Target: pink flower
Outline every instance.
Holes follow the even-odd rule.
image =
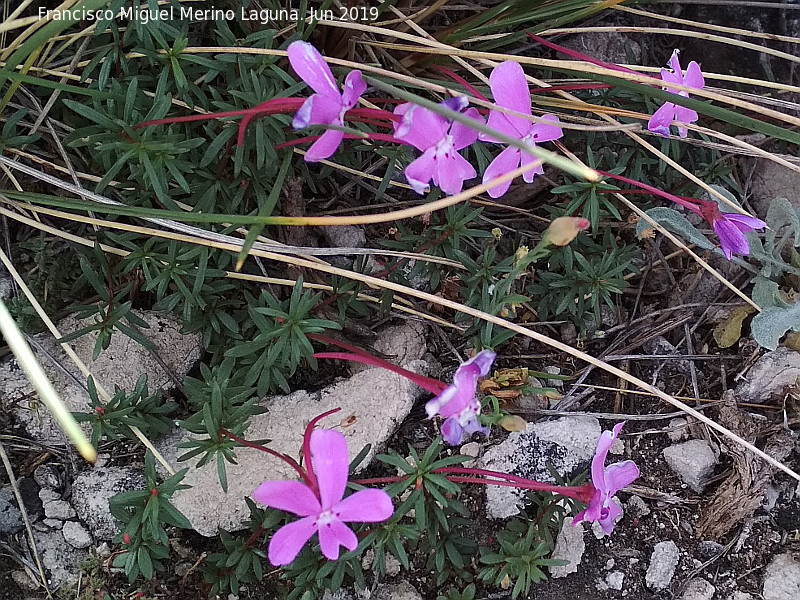
[[[532,114],[530,93],[521,65],[512,61],[506,61],[494,68],[490,76],[490,86],[497,106],[528,115]],[[559,121],[555,115],[545,115],[541,118],[555,124],[533,123],[529,120],[495,111],[491,111],[488,120],[488,126],[506,135],[523,141],[532,145],[561,138],[563,134],[562,129],[556,125]],[[484,172],[483,183],[515,170],[522,164],[524,166],[536,161],[535,157],[514,147],[508,147],[499,154]],[[489,188],[488,194],[496,199],[506,193],[512,182],[508,181]],[[526,183],[531,183],[536,175],[544,172],[541,164],[523,173],[523,178]],[[482,141],[499,143],[499,141],[486,134],[478,136]]]
[[[701,202],[698,213],[709,222],[719,238],[722,251],[727,259],[731,260],[733,252],[745,256],[749,255],[750,250],[749,243],[744,234],[759,229],[766,227],[766,223],[760,219],[737,213],[722,213],[715,202]]]
[[[316,92],[305,101],[293,119],[293,128],[301,129],[311,125],[330,125],[344,127],[344,114],[354,107],[366,89],[366,85],[359,70],[351,71],[345,79],[344,92],[340,92],[329,67],[320,54],[309,42],[295,41],[287,49],[290,64],[303,81]],[[306,152],[305,158],[306,162],[315,162],[328,158],[334,154],[343,139],[344,131],[329,128]]]
[[[445,442],[450,445],[457,445],[461,443],[464,433],[480,432],[488,435],[488,428],[481,426],[477,416],[480,412],[481,406],[476,397],[476,388],[478,379],[487,375],[496,357],[495,353],[489,350],[483,350],[467,361],[459,366],[454,376],[453,383],[426,404],[426,411],[429,418],[437,414],[445,418],[441,431]]]
[[[346,439],[340,432],[332,430],[314,430],[310,436],[310,461],[308,467],[311,480],[317,482],[318,492],[303,483],[295,481],[265,481],[253,493],[253,498],[262,504],[303,517],[299,520],[283,526],[271,538],[268,550],[269,561],[276,566],[287,565],[294,561],[304,545],[318,532],[322,554],[330,560],[338,559],[340,545],[351,551],[358,546],[357,535],[344,523],[351,522],[379,522],[387,519],[395,512],[391,499],[383,490],[371,489],[361,490],[343,499],[348,479],[348,455]]]
[[[615,521],[622,513],[622,509],[614,500],[614,495],[620,490],[631,484],[639,475],[639,469],[633,461],[618,462],[604,467],[605,460],[610,449],[625,423],[620,421],[611,431],[605,431],[601,434],[591,466],[591,476],[595,491],[587,509],[579,513],[573,521],[573,527],[582,521],[599,522],[603,532],[607,535],[613,531]]]
[[[410,186],[419,194],[424,194],[431,179],[444,193],[452,195],[461,192],[464,181],[477,176],[475,168],[457,152],[471,145],[477,140],[477,132],[467,126],[457,122],[453,122],[438,114],[412,103],[405,103],[395,109],[394,114],[402,117],[400,123],[394,122],[395,137],[413,146],[424,153],[405,168],[405,176]],[[462,111],[467,105],[466,96],[445,100],[442,105],[453,110]],[[483,122],[476,109],[470,108],[465,113],[468,117]]]
[[[673,121],[678,121],[682,123],[692,123],[698,120],[698,114],[693,110],[667,101],[652,116],[648,123],[648,129],[665,137],[670,137],[670,127]],[[697,89],[702,89],[704,85],[704,78],[699,66],[695,61],[691,61],[684,76],[678,58],[679,51],[675,49],[671,57],[669,63],[672,68],[672,72],[662,68],[661,73],[662,82],[681,84]],[[679,125],[678,130],[680,137],[685,138],[688,132],[687,127]],[[677,94],[688,99],[688,92],[678,90]],[[668,85],[664,89],[670,90]]]

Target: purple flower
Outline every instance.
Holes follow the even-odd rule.
[[[698,120],[698,114],[693,110],[667,101],[653,114],[648,123],[648,129],[665,137],[670,137],[670,127],[673,121],[678,121],[682,123],[692,123]],[[695,61],[691,61],[684,76],[678,58],[679,51],[675,49],[669,61],[672,71],[662,68],[661,73],[662,82],[681,84],[697,89],[702,89],[704,85],[704,78],[699,66]],[[678,130],[680,137],[685,138],[688,132],[686,127],[679,125]],[[677,94],[685,98],[689,97],[688,92],[678,90]],[[664,89],[670,90],[668,85]]]
[[[441,431],[445,442],[450,445],[457,445],[461,443],[464,433],[480,432],[488,435],[488,428],[481,426],[477,416],[482,408],[476,397],[476,388],[478,379],[487,375],[496,357],[495,353],[489,350],[483,350],[467,361],[459,366],[454,376],[453,383],[426,404],[426,411],[429,418],[437,414],[445,418]]]
[[[605,460],[610,449],[625,423],[620,421],[611,431],[604,431],[599,438],[595,454],[592,461],[591,470],[592,483],[595,487],[595,491],[587,509],[579,513],[573,521],[573,526],[583,521],[598,522],[603,532],[607,535],[613,531],[615,520],[622,514],[622,510],[613,497],[620,490],[631,484],[639,475],[639,469],[633,461],[618,462],[605,467]]]
[[[438,114],[412,103],[405,103],[395,109],[394,114],[403,117],[400,123],[394,122],[395,137],[423,152],[421,156],[408,165],[405,170],[405,176],[410,186],[419,194],[424,194],[431,179],[444,193],[452,195],[461,192],[464,181],[477,176],[475,168],[457,152],[471,145],[477,140],[477,132],[469,127],[457,122],[453,122]],[[467,106],[466,96],[445,100],[442,105],[453,110],[461,111]],[[470,108],[464,114],[482,123],[482,119],[476,109]]]
[[[749,255],[750,250],[749,243],[744,234],[759,229],[766,227],[766,223],[759,219],[737,213],[722,213],[715,202],[703,202],[700,206],[699,212],[712,226],[719,238],[722,251],[727,259],[731,260],[733,252],[745,256]]]
[[[318,487],[318,493],[303,483],[295,481],[265,481],[253,493],[253,498],[264,505],[303,517],[299,520],[283,526],[271,538],[268,550],[269,561],[275,566],[287,565],[294,561],[304,545],[318,532],[322,554],[330,560],[338,559],[340,545],[351,551],[359,545],[356,535],[345,523],[350,522],[379,522],[387,519],[395,512],[391,499],[383,490],[371,489],[361,490],[343,499],[348,479],[348,455],[346,439],[340,432],[332,430],[314,430],[310,437],[311,462],[307,466]]]
[[[351,71],[345,79],[344,92],[340,92],[329,67],[320,54],[309,42],[295,41],[287,49],[290,64],[303,81],[316,92],[305,101],[295,116],[292,124],[295,129],[301,129],[311,125],[330,125],[344,127],[344,114],[354,107],[366,89],[360,70]],[[334,154],[343,139],[344,131],[329,128],[306,152],[305,157],[306,162],[315,162],[328,158]]]
[[[512,61],[506,61],[494,68],[490,76],[490,87],[497,106],[532,116],[530,92],[521,65]],[[562,129],[556,125],[559,121],[556,116],[547,114],[541,118],[555,124],[535,123],[525,119],[491,110],[488,120],[488,126],[506,135],[523,141],[532,145],[561,138],[563,134]],[[508,147],[499,154],[484,172],[483,183],[515,170],[521,165],[524,166],[539,160],[515,147]],[[508,181],[489,188],[488,194],[496,199],[506,193],[512,182]],[[523,178],[526,183],[531,183],[536,175],[544,172],[541,164],[523,173]],[[478,136],[482,141],[499,143],[499,141],[486,134]]]

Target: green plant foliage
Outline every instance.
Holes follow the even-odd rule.
[[[173,423],[169,416],[178,406],[173,402],[164,400],[160,392],[150,395],[147,389],[147,375],[143,373],[137,381],[133,391],[129,394],[117,387],[114,396],[105,404],[99,400],[94,380],[90,375],[87,384],[92,411],[88,413],[72,413],[78,422],[90,422],[92,427],[91,444],[96,447],[101,440],[116,441],[125,438],[132,440],[138,439],[131,428],[135,427],[151,439],[168,433],[173,428]]]
[[[147,579],[152,579],[155,573],[164,569],[164,561],[169,557],[169,542],[166,527],[192,528],[189,522],[170,502],[171,496],[178,490],[189,487],[180,483],[188,470],[184,469],[158,485],[154,456],[148,451],[145,458],[146,489],[123,492],[109,499],[109,506],[112,513],[123,525],[122,533],[116,535],[115,542],[123,544],[124,551],[115,557],[113,566],[122,567],[131,583],[141,575]]]

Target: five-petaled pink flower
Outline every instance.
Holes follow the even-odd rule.
[[[274,566],[287,565],[294,561],[304,545],[318,532],[322,554],[331,561],[339,558],[339,545],[351,551],[358,546],[357,535],[344,523],[351,522],[380,522],[389,518],[394,512],[392,500],[384,490],[370,489],[361,490],[343,499],[348,479],[348,455],[346,439],[340,432],[332,430],[314,430],[310,437],[311,460],[307,467],[318,487],[318,493],[303,483],[295,481],[265,481],[253,493],[253,498],[264,505],[304,517],[280,528],[271,538],[268,550],[268,558]]]
[[[430,419],[437,414],[445,418],[441,431],[445,442],[450,445],[457,445],[461,443],[464,433],[480,432],[488,435],[488,428],[481,426],[477,416],[482,408],[476,396],[476,388],[478,379],[487,375],[496,357],[495,353],[489,350],[483,350],[467,361],[459,366],[454,376],[453,383],[426,404],[426,411]]]
[[[458,151],[471,145],[477,140],[477,131],[458,122],[453,122],[434,112],[408,102],[395,108],[394,114],[402,117],[399,123],[395,121],[395,137],[413,146],[424,153],[405,168],[405,176],[410,186],[419,194],[424,194],[431,179],[444,193],[452,195],[461,192],[464,181],[478,176],[475,169]],[[441,102],[444,107],[461,112],[468,104],[466,97],[457,97]],[[470,108],[463,114],[480,122],[484,122],[476,109]]]
[[[722,213],[715,202],[703,201],[700,205],[698,213],[709,222],[719,238],[721,250],[727,259],[731,260],[733,253],[748,256],[750,251],[749,243],[744,234],[759,229],[766,227],[766,223],[760,219],[737,213]]]
[[[600,436],[592,462],[591,469],[591,477],[595,491],[588,507],[574,518],[573,526],[583,521],[598,522],[603,532],[607,535],[613,531],[615,521],[622,513],[622,509],[614,500],[614,495],[620,490],[631,484],[640,475],[639,470],[635,463],[629,460],[612,464],[607,467],[604,466],[607,455],[625,422],[620,422],[610,431],[604,431]]]
[[[648,129],[665,137],[669,137],[671,124],[674,120],[683,123],[692,123],[698,120],[698,115],[694,110],[669,102],[667,102],[653,114],[648,123]],[[664,68],[661,69],[661,77],[664,82],[684,85],[701,90],[704,86],[704,78],[699,66],[695,61],[691,61],[688,66],[685,75],[681,69],[678,57],[679,51],[675,49],[669,61],[672,72]],[[688,131],[685,126],[679,125],[678,130],[680,137],[686,138]],[[688,92],[678,90],[677,94],[688,99]],[[669,85],[664,88],[670,90]]]
[[[303,81],[316,92],[306,100],[294,118],[293,127],[300,130],[310,125],[332,125],[343,128],[345,113],[354,107],[366,89],[366,85],[359,70],[350,71],[345,80],[344,93],[340,92],[329,67],[320,54],[309,42],[295,41],[287,49],[290,64]],[[337,129],[329,129],[306,151],[305,158],[306,162],[316,162],[330,157],[335,153],[343,138],[344,132]]]
[[[506,61],[494,68],[490,76],[490,85],[496,106],[532,116],[530,93],[522,67],[516,62]],[[487,126],[504,134],[532,145],[561,138],[563,134],[557,116],[547,114],[541,118],[554,124],[534,123],[529,120],[496,111],[490,111]],[[484,183],[517,169],[520,165],[525,166],[539,160],[530,154],[514,147],[507,147],[495,158],[484,173],[483,179]],[[489,188],[488,194],[496,199],[506,193],[512,182],[508,181]],[[526,183],[531,183],[536,175],[544,172],[541,162],[539,164],[523,173],[523,178]],[[481,141],[499,143],[499,141],[489,135],[480,134]]]

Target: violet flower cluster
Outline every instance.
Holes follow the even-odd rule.
[[[405,178],[415,193],[424,194],[432,183],[449,195],[461,193],[465,181],[478,177],[477,169],[459,152],[478,142],[498,144],[499,140],[487,134],[477,132],[461,122],[454,122],[435,112],[411,103],[398,105],[392,115],[393,141],[414,147],[422,154],[405,168]],[[314,162],[331,157],[346,136],[343,130],[347,114],[356,106],[366,87],[359,70],[352,71],[346,76],[343,93],[339,91],[329,67],[316,49],[310,43],[299,41],[289,45],[288,56],[294,71],[316,92],[305,101],[293,120],[295,130],[312,125],[332,126],[306,152],[305,161]],[[493,130],[532,146],[561,138],[563,134],[558,117],[546,113],[533,122],[530,91],[522,67],[515,61],[506,61],[496,66],[490,74],[489,81],[494,103],[485,124]],[[718,234],[723,254],[730,260],[733,253],[749,255],[749,244],[744,234],[765,227],[764,221],[743,215],[721,213],[702,206],[701,201],[694,201],[695,208],[688,207],[704,217]],[[527,184],[543,172],[542,161],[514,146],[508,146],[500,151],[483,173],[482,182],[487,184],[521,167],[530,167],[522,175]],[[698,112],[667,100],[649,119],[648,130],[668,138],[674,123],[681,138],[688,136],[687,125],[698,121]],[[675,49],[668,63],[671,69],[661,69],[663,88],[683,98],[689,98],[688,91],[675,89],[674,84],[702,90],[706,82],[697,61],[691,61],[684,73],[679,62],[679,51]],[[440,104],[483,124],[485,120],[475,108],[469,108],[467,97],[454,97]],[[510,180],[489,187],[487,193],[493,198],[500,198],[511,186]],[[385,140],[383,134],[371,134],[372,139]],[[456,419],[462,429],[467,424]],[[459,434],[452,428],[453,438]]]

